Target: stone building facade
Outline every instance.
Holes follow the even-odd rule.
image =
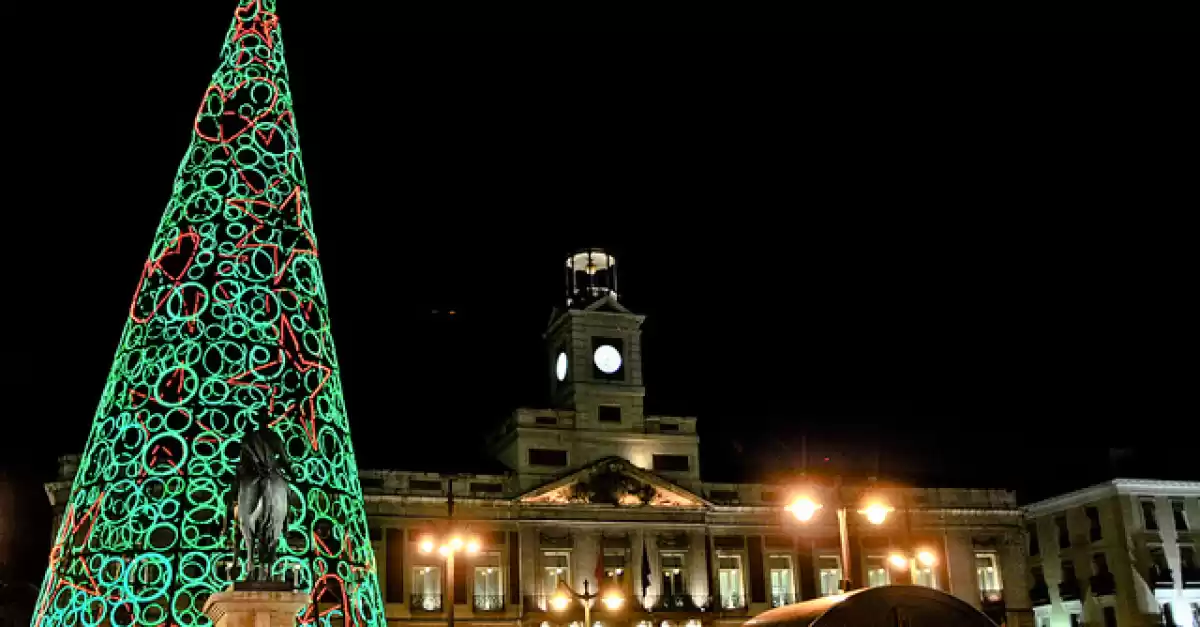
[[[1118,479],[1036,503],[1026,507],[1030,593],[1038,627],[1073,627],[1080,624],[1108,627],[1140,627],[1164,625],[1200,627],[1200,560],[1197,556],[1200,532],[1200,482]]]
[[[557,611],[548,601],[561,581],[576,590],[620,591],[626,603],[614,612],[597,602],[591,617],[597,627],[695,627],[739,624],[771,607],[838,593],[843,579],[858,587],[905,583],[931,586],[955,595],[1011,627],[1032,627],[1022,514],[1011,491],[926,488],[812,478],[785,485],[704,482],[695,417],[645,415],[641,343],[643,317],[626,309],[618,300],[615,259],[601,251],[584,251],[567,259],[568,305],[554,314],[545,334],[551,409],[521,408],[499,423],[490,439],[492,455],[508,470],[492,475],[452,475],[386,470],[359,470],[389,624],[419,627],[447,625],[549,627],[576,627],[583,619],[578,603]],[[453,563],[429,547],[460,536],[474,552],[456,554]],[[824,505],[805,523],[787,507],[800,495]],[[868,502],[888,505],[892,510],[880,524],[872,524],[859,510]],[[53,503],[65,497],[73,467],[66,460],[63,480],[46,486]],[[845,505],[848,560],[840,547],[838,503]]]

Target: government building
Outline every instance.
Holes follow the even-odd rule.
[[[565,589],[602,595],[588,606],[594,627],[700,627],[737,625],[773,607],[835,594],[849,587],[914,584],[943,590],[986,612],[998,625],[1034,627],[1030,574],[1056,579],[1059,570],[1030,568],[1023,513],[1012,490],[896,486],[874,481],[813,477],[789,485],[705,482],[695,417],[645,415],[641,331],[644,317],[625,308],[618,298],[616,260],[601,250],[584,250],[566,259],[567,298],[545,329],[545,371],[541,373],[550,389],[551,408],[520,408],[496,424],[489,451],[508,471],[489,475],[457,475],[385,470],[359,470],[389,625],[418,627],[465,626],[583,627],[584,604],[561,595]],[[46,485],[52,503],[62,508],[75,469],[66,457],[59,482]],[[1051,558],[1045,553],[1033,557],[1041,565]]]
[[[1092,625],[1100,627],[1168,625],[1200,627],[1200,562],[1197,557],[1197,543],[1200,539],[1200,482],[1118,479],[1027,506],[1027,549],[1032,600],[1038,627]]]

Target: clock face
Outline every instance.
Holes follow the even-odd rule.
[[[568,363],[566,352],[560,352],[557,357],[556,361],[555,370],[556,376],[558,381],[564,381],[567,375]]]
[[[598,347],[594,353],[594,362],[596,367],[602,372],[606,374],[614,374],[621,368],[622,360],[620,352],[611,345],[605,344]]]

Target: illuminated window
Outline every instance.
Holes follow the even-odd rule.
[[[413,610],[438,611],[442,609],[442,572],[440,567],[435,565],[427,565],[423,566],[414,566],[412,570],[412,593],[411,606]]]
[[[720,607],[730,609],[745,607],[743,591],[743,578],[740,555],[724,555],[718,557]]]
[[[603,563],[606,579],[611,582],[619,586],[626,580],[627,554],[627,549],[604,549]]]
[[[820,592],[821,596],[829,596],[841,593],[842,570],[840,557],[827,555],[818,557],[818,569],[820,585]]]
[[[1069,614],[1069,623],[1070,627],[1082,627],[1081,618],[1081,613],[1074,612]]]
[[[771,555],[768,559],[769,574],[771,586],[771,602],[773,608],[794,603],[793,571],[791,557],[787,555]]]
[[[493,611],[503,609],[504,598],[503,593],[502,569],[500,565],[500,555],[496,553],[489,553],[477,556],[474,560],[474,601],[473,605],[476,610]]]
[[[660,562],[662,573],[662,587],[661,595],[668,603],[683,599],[686,594],[685,579],[686,571],[683,553],[660,553]]]
[[[867,583],[868,587],[878,587],[888,585],[890,581],[886,558],[879,556],[868,556],[866,560]]]
[[[999,601],[1002,597],[1002,585],[1000,571],[996,553],[988,552],[983,552],[975,554],[978,585],[982,599],[990,601]]]
[[[933,565],[922,564],[918,559],[910,560],[912,579],[913,584],[927,587],[937,589],[937,584],[936,573]]]
[[[570,552],[556,551],[545,551],[542,555],[543,581],[543,595],[553,595],[560,581],[570,585]]]

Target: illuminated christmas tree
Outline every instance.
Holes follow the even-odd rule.
[[[192,140],[178,171],[170,199],[139,282],[54,546],[32,625],[210,625],[201,608],[208,596],[247,576],[232,507],[239,439],[258,423],[274,429],[285,442],[295,480],[275,575],[311,592],[316,601],[298,616],[299,623],[381,625],[385,623],[343,398],[294,117],[275,0],[240,0],[220,61],[195,120]]]

